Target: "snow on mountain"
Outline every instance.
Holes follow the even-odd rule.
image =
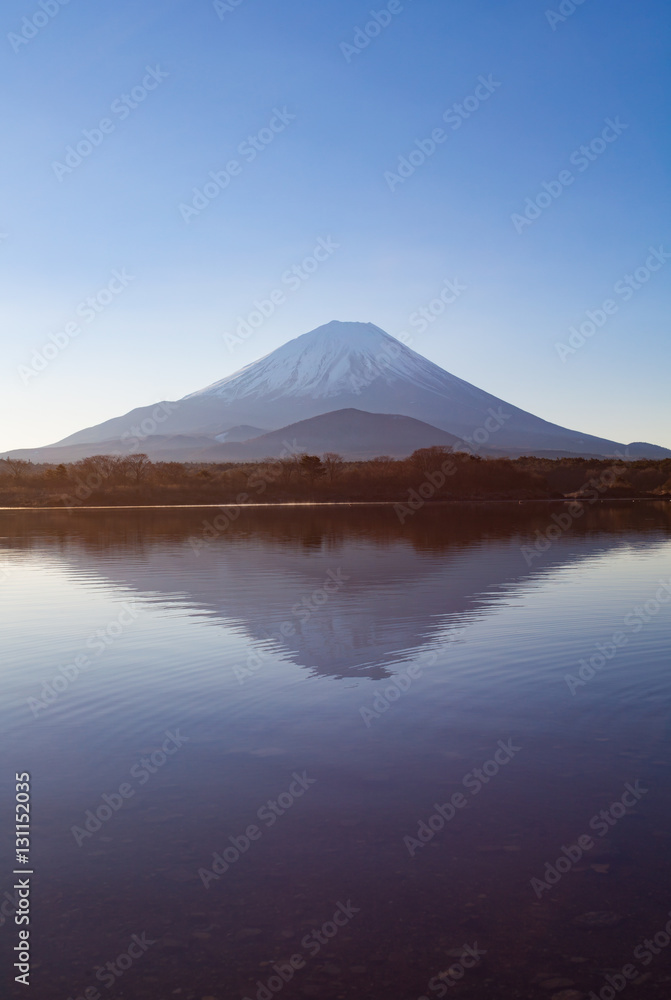
[[[543,420],[452,375],[370,323],[334,321],[294,339],[259,360],[218,381],[175,402],[165,402],[138,409],[72,435],[50,447],[59,447],[59,461],[66,461],[69,448],[78,457],[113,449],[146,450],[152,438],[169,450],[171,437],[179,436],[182,461],[185,438],[198,439],[202,453],[203,442],[238,442],[262,428],[269,432],[334,411],[352,410],[411,417],[458,438],[487,453],[556,453],[602,455],[627,455],[626,445],[574,431]],[[659,457],[660,452],[671,453],[653,446],[637,445],[636,457]],[[34,449],[35,460],[46,451]],[[25,449],[20,456],[31,457]]]
[[[307,397],[313,399],[327,399],[358,391],[378,378],[392,386],[395,380],[402,379],[422,388],[440,392],[444,385],[444,377],[449,375],[371,323],[343,322],[334,321],[311,332],[295,338],[271,353],[231,375],[184,398],[215,396],[228,403],[251,397],[271,399],[281,396]]]

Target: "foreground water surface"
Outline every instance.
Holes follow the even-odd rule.
[[[27,995],[10,972],[18,932],[13,918],[15,772],[32,775],[31,907],[32,995],[44,1000],[85,997],[218,1000],[286,998],[562,997],[631,995],[668,998],[671,982],[669,861],[671,841],[671,503],[602,503],[548,532],[567,507],[547,504],[437,505],[400,522],[392,507],[255,509],[208,528],[218,511],[3,512],[0,516],[0,572],[5,635],[0,710],[0,805],[5,833],[0,844],[0,934],[6,994]]]

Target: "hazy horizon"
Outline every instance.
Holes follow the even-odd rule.
[[[0,216],[5,366],[2,376],[3,450],[41,446],[145,404],[181,398],[265,355],[285,342],[334,319],[372,322],[396,338],[407,332],[413,349],[468,382],[548,421],[609,439],[671,445],[667,412],[669,341],[663,322],[668,312],[665,272],[668,139],[660,127],[668,78],[663,37],[670,13],[660,0],[631,4],[585,2],[563,19],[528,1],[421,5],[413,0],[376,5],[378,33],[368,6],[350,0],[319,11],[291,1],[280,10],[255,0],[190,7],[183,1],[60,6],[41,28],[24,28],[34,9],[12,0],[3,10],[6,54],[1,74],[13,99],[5,101],[4,205]],[[251,336],[231,345],[240,320],[278,289],[285,299]],[[423,328],[418,313],[440,294],[446,280],[462,290],[440,316]],[[80,329],[41,372],[24,372],[69,323]],[[594,331],[574,353],[562,356],[557,347],[596,316]],[[331,248],[311,274],[301,264],[325,243]],[[86,300],[101,294],[106,301],[90,323]]]

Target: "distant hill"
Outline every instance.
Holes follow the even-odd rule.
[[[398,414],[377,414],[350,408],[335,411],[289,425],[279,430],[265,434],[239,446],[243,455],[252,459],[268,456],[277,457],[288,451],[316,453],[336,452],[350,459],[367,459],[383,455],[394,457],[406,457],[419,448],[435,445],[451,447],[459,442],[455,436],[416,419]]]
[[[218,442],[205,437],[154,435],[143,441],[138,449],[144,451],[152,461],[242,462],[305,452],[314,453],[336,452],[351,460],[372,458],[382,455],[403,458],[419,448],[435,445],[452,446],[458,441],[454,436],[415,419],[396,414],[374,414],[354,409],[345,409],[321,415],[244,441]],[[26,457],[33,461],[56,464],[79,460],[90,455],[90,448],[84,444],[29,450],[13,453],[13,457]],[[126,442],[111,440],[98,443],[95,454],[113,454],[127,451]]]
[[[320,453],[333,449],[354,456],[379,450],[397,455],[436,442],[437,431],[452,439],[472,440],[486,454],[561,454],[660,458],[671,455],[669,449],[637,442],[628,453],[627,445],[575,431],[544,420],[482,390],[444,370],[370,323],[333,322],[296,338],[239,371],[177,401],[144,407],[78,432],[47,448],[17,450],[8,454],[36,461],[69,461],[115,449],[143,451],[153,457],[185,461],[214,456],[221,444],[231,448],[262,436],[268,449],[276,448],[275,434],[287,434],[287,427],[301,424],[305,449]],[[412,425],[371,422],[365,424],[365,442],[358,437],[364,428],[360,418],[336,416],[354,412],[416,422]],[[428,438],[419,441],[409,427],[430,429]],[[396,443],[400,430],[413,445]],[[310,421],[331,415],[333,419],[306,426]]]

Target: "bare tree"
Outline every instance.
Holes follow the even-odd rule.
[[[17,482],[23,481],[27,472],[32,465],[32,462],[22,459],[8,458],[4,460],[6,465],[7,469]]]
[[[151,463],[148,455],[140,452],[136,455],[131,455],[127,458],[125,463],[128,476],[134,483],[139,484],[145,480],[151,468]]]
[[[75,469],[81,476],[95,476],[99,477],[103,480],[109,480],[119,476],[124,470],[124,459],[111,455],[94,455],[80,460],[73,465]]]
[[[155,463],[153,471],[155,476],[160,482],[172,484],[182,483],[186,477],[185,464],[174,461],[165,462]]]
[[[441,446],[431,446],[415,450],[410,457],[409,461],[420,473],[425,474],[439,469],[447,457],[453,453],[451,447]]]
[[[280,467],[280,478],[283,483],[287,484],[291,483],[293,477],[299,473],[301,466],[301,455],[293,454],[283,458],[276,460]]]
[[[341,455],[337,453],[328,452],[323,455],[323,462],[329,482],[332,484],[341,472],[344,466],[344,461]]]

